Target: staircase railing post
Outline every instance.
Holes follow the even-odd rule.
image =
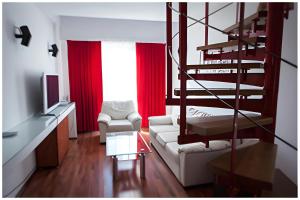
[[[169,5],[172,6],[172,4],[171,2],[167,2],[166,5],[166,32],[167,46],[166,50],[167,58],[167,98],[168,100],[172,99],[172,58],[170,54],[168,53],[169,47],[172,51],[172,11],[169,7]]]
[[[204,34],[205,36],[204,40],[205,38],[204,42],[205,40],[205,45],[208,45],[208,31],[209,15],[209,4],[207,1],[205,4],[205,30]],[[205,60],[207,52],[208,51],[204,51],[202,52],[203,54],[203,59]],[[201,52],[200,55],[201,57]]]
[[[243,39],[244,19],[244,13],[245,3],[240,3],[240,7],[239,12],[240,10],[239,19],[239,34],[238,49],[237,60],[238,64],[237,71],[236,93],[235,98],[235,105],[234,116],[233,129],[233,133],[231,149],[231,164],[230,168],[232,181],[233,184],[234,178],[234,173],[236,161],[236,143],[238,128],[238,115],[239,103],[240,97],[239,99],[241,76],[241,64],[242,52],[243,44],[242,39]]]
[[[238,23],[239,15],[239,3],[237,3],[236,6],[236,23]]]
[[[209,22],[209,15],[208,17],[209,13],[209,4],[207,1],[205,4],[205,45],[208,45],[208,26],[207,26]]]
[[[185,73],[186,69],[187,53],[187,17],[186,19],[187,13],[187,3],[179,3],[179,9],[180,13],[179,18],[179,49],[180,69],[180,134],[178,138],[178,143],[181,143],[184,138],[185,133],[186,129],[186,85],[187,77]]]

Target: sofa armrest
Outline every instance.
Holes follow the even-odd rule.
[[[132,123],[133,123],[138,120],[141,120],[142,119],[140,115],[138,114],[140,113],[134,112],[130,114],[127,116],[127,119]]]
[[[152,125],[171,125],[173,124],[171,115],[167,115],[165,116],[156,116],[150,117],[148,118],[149,122],[150,127]]]
[[[110,121],[111,121],[111,117],[108,115],[104,113],[100,113],[97,120],[99,124],[100,123],[103,123],[107,125],[109,125]]]

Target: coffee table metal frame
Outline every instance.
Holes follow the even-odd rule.
[[[147,153],[151,153],[151,149],[150,148],[142,136],[140,132],[136,131],[127,131],[125,132],[117,132],[107,133],[106,144],[106,155],[112,157],[113,176],[113,180],[117,180],[118,168],[118,156],[131,155],[138,155],[140,163],[140,177],[141,179],[145,179],[145,156]],[[136,143],[136,147],[133,147],[133,150],[127,150],[131,147],[127,147],[125,151],[120,150],[117,152],[111,152],[109,148],[109,145],[125,145],[123,144],[122,143],[122,139],[120,139],[116,141],[111,141],[110,139],[114,140],[116,138],[111,138],[114,137],[123,137],[124,139],[128,139],[129,137],[133,137],[130,139],[134,139],[135,136],[137,141]],[[138,145],[139,143],[142,148],[139,148]]]

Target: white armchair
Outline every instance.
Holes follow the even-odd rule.
[[[102,106],[101,113],[99,113],[98,120],[100,135],[100,143],[105,143],[106,141],[106,133],[110,132],[133,131],[139,131],[141,126],[141,117],[135,110],[133,101],[103,101]]]

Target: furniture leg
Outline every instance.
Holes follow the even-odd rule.
[[[142,153],[140,155],[140,177],[141,179],[145,179],[145,155],[146,154]]]
[[[113,179],[114,181],[117,180],[118,166],[118,161],[117,156],[112,156],[113,164]]]

